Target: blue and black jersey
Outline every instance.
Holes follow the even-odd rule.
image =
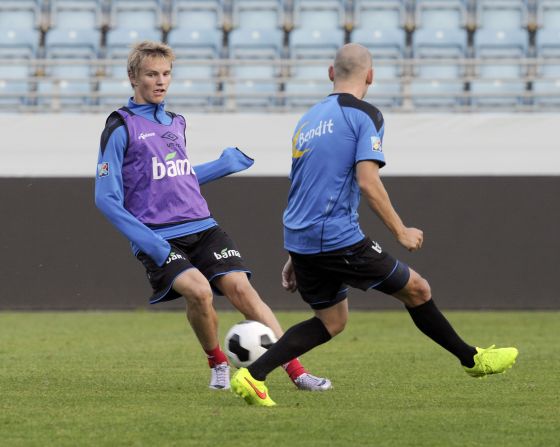
[[[384,167],[385,161],[382,145],[384,126],[383,116],[379,110],[370,104],[346,93],[331,95],[311,108],[298,122],[292,140],[292,165],[290,177],[291,183],[287,207],[284,213],[284,226],[285,248],[296,253],[311,254],[336,250],[353,244],[363,239],[364,235],[359,226],[357,209],[360,201],[360,192],[355,173],[356,163],[369,159]]]

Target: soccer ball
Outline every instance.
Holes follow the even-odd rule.
[[[227,333],[225,339],[225,352],[232,364],[237,367],[247,367],[268,350],[272,344],[276,342],[277,340],[272,330],[263,324],[257,321],[245,320],[234,325]]]

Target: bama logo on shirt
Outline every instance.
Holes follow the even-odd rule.
[[[175,159],[177,151],[167,154],[163,162],[156,157],[152,157],[152,175],[153,180],[160,180],[166,177],[174,177],[182,175],[196,175],[188,159]]]

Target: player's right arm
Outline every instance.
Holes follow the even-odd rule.
[[[125,237],[153,259],[159,267],[166,261],[171,249],[169,243],[135,218],[124,206],[124,192],[122,176],[122,168],[125,151],[127,147],[127,132],[124,125],[116,127],[108,121],[107,125],[102,136],[98,159],[98,170],[95,182],[95,204],[105,216]]]
[[[356,164],[356,175],[358,184],[370,207],[378,216],[394,235],[400,244],[410,251],[418,250],[422,246],[423,238],[423,232],[416,228],[405,226],[400,217],[394,208],[379,175],[379,167],[378,163],[372,160],[364,160]]]

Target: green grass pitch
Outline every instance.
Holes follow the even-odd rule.
[[[463,446],[551,446],[560,444],[560,312],[446,312],[447,317],[466,340],[483,347],[492,344],[517,346],[521,353],[514,367],[505,374],[480,380],[468,377],[452,356],[429,340],[414,327],[406,312],[352,312],[345,333],[302,357],[303,362],[313,373],[326,375],[333,380],[334,389],[324,393],[297,392],[281,369],[271,374],[267,383],[277,408],[252,408],[229,392],[208,390],[209,373],[206,360],[181,312],[130,312],[0,313],[0,446],[23,446]],[[220,317],[221,338],[233,323],[242,319],[238,313],[221,312]],[[277,313],[284,327],[309,317],[309,313]]]

